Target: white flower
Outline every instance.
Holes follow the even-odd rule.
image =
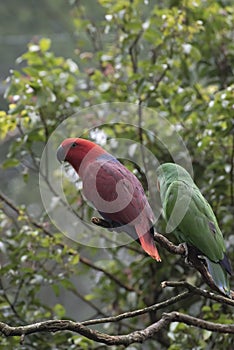
[[[192,45],[187,43],[186,43],[182,45],[183,51],[185,54],[190,54],[192,47]]]

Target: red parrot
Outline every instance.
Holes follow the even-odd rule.
[[[86,198],[92,203],[102,216],[106,220],[118,231],[121,230],[127,233],[135,239],[139,240],[142,247],[150,256],[158,261],[162,261],[160,257],[154,242],[154,230],[153,226],[154,215],[146,197],[142,186],[137,177],[124,166],[113,156],[107,152],[100,146],[88,140],[79,138],[69,138],[64,140],[57,150],[57,159],[61,162],[68,162],[78,174],[83,183],[83,192]]]

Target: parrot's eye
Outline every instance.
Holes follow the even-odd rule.
[[[71,148],[74,148],[78,145],[77,144],[75,141],[73,144],[72,142]]]

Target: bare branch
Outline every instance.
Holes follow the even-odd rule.
[[[159,303],[140,309],[128,312],[123,313],[116,316],[109,317],[97,319],[89,320],[82,322],[80,322],[84,325],[90,325],[103,323],[114,322],[121,321],[119,320],[136,317],[150,312],[155,311],[174,304],[180,301],[181,300],[185,299],[190,296],[191,296],[191,292],[187,291],[172,297],[171,298]]]
[[[15,307],[15,305],[13,301],[12,303],[7,293],[6,292],[5,287],[4,287],[2,279],[0,279],[0,283],[1,293],[6,302],[9,306],[14,315],[21,321],[23,321],[22,317],[20,316]]]
[[[75,296],[79,298],[91,308],[95,310],[97,314],[97,315],[101,315],[105,317],[106,317],[106,314],[98,307],[91,301],[86,298],[85,297],[85,296],[80,293],[77,289],[73,288],[71,291]]]
[[[18,207],[17,208],[13,202],[12,204],[12,201],[6,196],[1,192],[0,193],[0,200],[4,203],[19,215],[20,211]]]
[[[138,64],[137,57],[136,53],[137,45],[141,37],[144,32],[144,30],[140,30],[138,34],[136,36],[129,48],[129,53],[131,61],[132,67],[134,73],[137,73],[138,69]]]
[[[234,306],[234,300],[231,299],[225,296],[215,294],[212,292],[198,288],[192,285],[185,281],[165,281],[161,283],[162,287],[162,288],[171,287],[183,287],[187,289],[188,291],[193,293],[194,294],[199,295],[204,297],[215,301],[218,302],[232,306]]]
[[[174,311],[168,314],[166,314],[162,315],[170,320],[170,322],[175,321],[179,322],[196,327],[208,330],[213,332],[224,333],[234,334],[234,324],[223,324],[206,321],[199,318],[194,317],[177,312]]]
[[[176,296],[171,297],[171,298],[159,303],[150,306],[145,308],[123,313],[116,316],[109,317],[97,319],[89,320],[80,323],[87,326],[91,325],[110,322],[117,322],[123,319],[125,319],[139,316],[146,313],[162,309],[194,295],[199,295],[211,300],[232,306],[234,306],[234,301],[226,297],[219,295],[213,293],[206,290],[203,290],[192,285],[184,281],[165,281],[161,283],[162,288],[171,287],[184,287],[189,291],[181,293]]]
[[[181,244],[177,246],[175,245],[164,236],[162,234],[155,232],[154,237],[154,238],[160,245],[171,253],[174,254],[185,256],[186,252],[185,248],[183,244]]]
[[[210,322],[174,311],[170,313],[164,313],[161,318],[156,322],[142,330],[135,331],[125,335],[109,335],[87,327],[78,322],[74,322],[69,320],[50,320],[29,325],[16,327],[12,327],[5,323],[0,322],[0,332],[6,336],[21,336],[21,340],[26,335],[35,333],[46,332],[69,331],[77,333],[92,340],[109,345],[129,345],[133,343],[141,343],[150,338],[162,329],[167,327],[170,323],[175,321],[214,332],[234,334],[234,324],[223,324]]]

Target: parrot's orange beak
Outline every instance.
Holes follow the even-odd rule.
[[[60,145],[57,150],[57,158],[60,163],[64,161],[65,161],[66,155],[66,153],[64,147],[61,145]]]

